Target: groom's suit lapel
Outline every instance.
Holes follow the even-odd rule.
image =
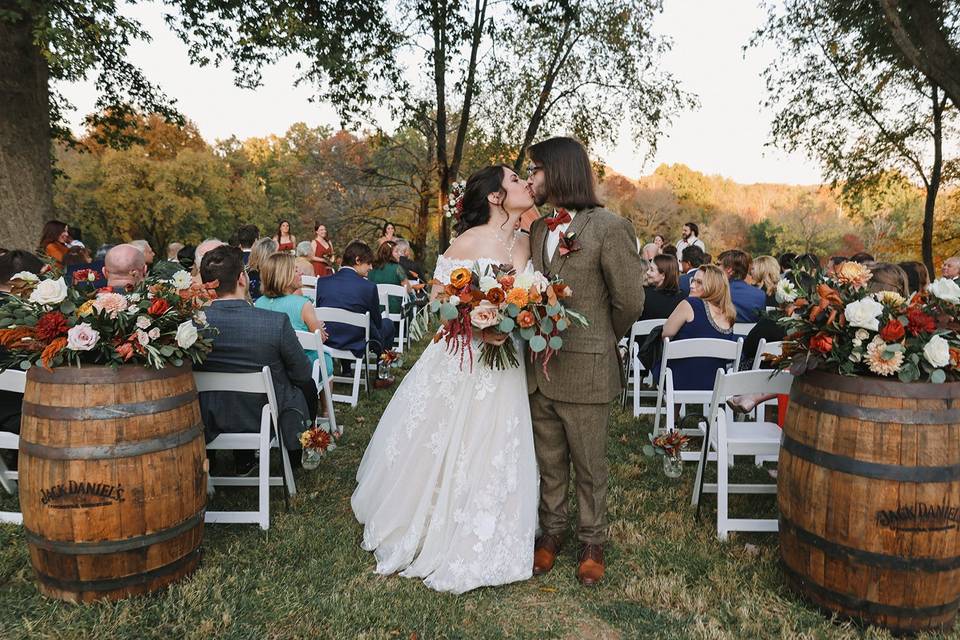
[[[588,209],[577,212],[574,218],[569,224],[565,233],[581,235],[584,229],[589,223],[591,219],[590,213],[593,209]],[[562,257],[559,252],[560,244],[559,241],[551,259],[549,267],[551,275],[559,277],[560,274],[567,261],[575,252],[568,253]]]

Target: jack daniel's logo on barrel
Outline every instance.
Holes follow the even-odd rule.
[[[952,530],[957,528],[960,521],[960,507],[950,505],[944,500],[943,504],[936,505],[918,502],[913,505],[900,506],[895,510],[877,510],[875,519],[878,526],[885,527],[899,531],[914,531],[919,532]]]
[[[47,489],[40,489],[41,504],[54,509],[66,509],[87,508],[103,506],[124,501],[124,490],[121,484],[114,485],[70,480],[65,483],[54,485]]]

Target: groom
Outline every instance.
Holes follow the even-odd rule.
[[[568,300],[571,308],[587,317],[590,327],[571,326],[563,335],[564,346],[547,364],[548,380],[540,362],[527,364],[527,378],[540,482],[539,524],[541,533],[535,542],[533,574],[541,575],[551,571],[567,530],[567,500],[571,461],[574,469],[579,512],[577,536],[581,545],[577,576],[582,585],[591,586],[601,581],[605,568],[603,547],[607,529],[606,504],[608,465],[606,457],[607,427],[611,401],[620,393],[623,382],[617,344],[641,314],[644,299],[643,272],[634,230],[627,220],[602,207],[597,197],[591,164],[585,148],[573,138],[557,137],[529,147],[528,184],[538,206],[549,203],[556,208],[552,214],[533,223],[529,234],[534,267],[546,275],[561,277],[574,293]]]

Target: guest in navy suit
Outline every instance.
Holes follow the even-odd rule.
[[[736,322],[755,323],[759,320],[759,314],[766,307],[766,294],[760,289],[749,284],[744,280],[749,272],[751,264],[751,257],[746,253],[737,249],[722,252],[719,257],[721,267],[728,277],[731,297],[736,310]]]
[[[679,290],[685,296],[689,296],[691,287],[690,282],[692,278],[699,268],[704,262],[704,252],[698,245],[692,245],[685,248],[680,257],[681,261],[680,265],[682,272],[679,281]]]
[[[367,280],[366,276],[372,268],[374,256],[369,246],[359,241],[352,241],[344,250],[341,269],[334,275],[318,279],[316,287],[316,306],[336,308],[359,313],[370,312],[370,351],[379,354],[393,346],[395,335],[395,328],[391,319],[382,317],[376,284]],[[362,328],[336,323],[326,323],[329,340],[325,343],[331,347],[350,351],[359,358],[364,356],[364,336]]]

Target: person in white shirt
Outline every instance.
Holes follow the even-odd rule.
[[[682,239],[676,243],[677,255],[682,257],[684,248],[691,246],[697,246],[706,253],[706,249],[704,244],[699,238],[699,229],[697,224],[693,222],[686,222],[682,228]]]

